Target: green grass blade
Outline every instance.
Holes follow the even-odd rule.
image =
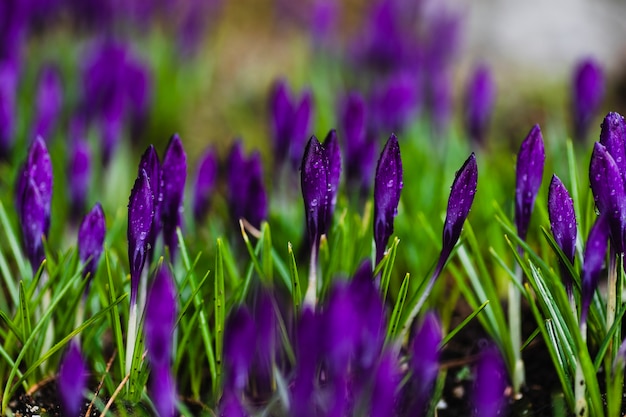
[[[291,242],[288,243],[289,266],[290,274],[292,285],[292,290],[291,292],[295,318],[299,316],[302,300],[301,287],[298,272],[296,261]]]
[[[226,307],[224,283],[224,270],[222,248],[222,241],[219,237],[217,240],[217,247],[215,263],[215,277],[214,300],[215,340],[216,363],[217,381],[217,385],[221,386],[222,371],[223,349],[224,329],[225,325],[226,313],[225,309]],[[271,253],[268,251],[263,254],[271,258]],[[263,230],[270,230],[266,225]],[[269,242],[264,241],[264,244]]]
[[[125,375],[125,355],[121,353],[125,352],[125,341],[122,332],[120,320],[122,319],[120,315],[119,308],[115,301],[117,298],[113,276],[110,263],[109,252],[105,250],[105,260],[108,282],[108,305],[113,307],[110,316],[110,321],[113,332],[114,339],[118,354],[117,356],[119,365],[119,374],[122,379]]]
[[[31,275],[31,273],[25,256],[22,254],[21,247],[6,213],[3,203],[0,200],[0,222],[2,225],[16,262],[18,267],[19,272],[22,277],[27,277]]]
[[[268,222],[263,222],[261,229],[262,253],[261,258],[262,264],[263,274],[266,280],[266,285],[272,285],[273,279],[273,266],[272,247],[272,243],[270,229]]]
[[[409,285],[409,279],[410,275],[407,273],[401,285],[395,305],[388,325],[386,339],[385,343],[388,344],[399,335],[398,334],[399,324],[405,301],[407,296]]]
[[[440,348],[442,348],[457,334],[472,320],[489,304],[489,300],[487,300],[476,309],[457,326],[451,331],[445,337],[440,344]]]
[[[387,299],[388,288],[390,283],[391,275],[395,261],[397,250],[400,240],[398,237],[394,237],[394,239],[390,247],[385,255],[385,261],[381,277],[380,286],[383,301]]]

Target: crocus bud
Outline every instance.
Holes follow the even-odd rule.
[[[486,137],[495,102],[496,88],[491,71],[488,66],[483,64],[476,67],[469,80],[465,96],[465,122],[468,133],[471,139],[478,144],[484,144]]]
[[[256,331],[255,324],[248,310],[244,307],[240,307],[233,310],[225,326],[224,339],[224,362],[226,373],[226,386],[236,392],[241,392],[246,385],[256,349]]]
[[[302,161],[301,172],[301,184],[307,224],[307,230],[310,243],[312,247],[317,247],[320,238],[322,234],[326,233],[328,225],[328,220],[326,216],[328,212],[329,198],[328,191],[330,187],[329,178],[329,170],[326,152],[321,143],[313,135],[306,146]]]
[[[88,375],[88,370],[81,353],[78,341],[75,339],[70,342],[69,347],[62,360],[60,366],[57,381],[57,388],[60,394],[65,415],[72,416],[79,416],[84,402],[84,397],[83,392],[86,387]]]
[[[425,415],[430,396],[439,371],[439,345],[442,340],[442,333],[440,323],[435,313],[429,311],[424,317],[422,324],[415,335],[412,345],[410,364],[413,372],[411,379],[407,386],[407,395],[409,392],[411,397],[409,409],[413,411],[409,415],[420,416]]]
[[[128,250],[131,280],[131,306],[136,304],[139,281],[146,259],[149,248],[149,238],[154,215],[154,198],[146,172],[142,169],[135,182],[129,198],[128,211],[128,223],[127,236],[129,248]]]
[[[582,141],[586,136],[591,123],[602,103],[605,91],[605,85],[603,71],[599,64],[593,58],[587,58],[578,63],[574,71],[573,82],[572,101],[575,133],[575,137]]]
[[[555,175],[553,175],[550,185],[548,196],[548,211],[552,233],[557,244],[569,261],[573,264],[575,254],[577,233],[576,218],[572,199],[567,190],[559,178]],[[568,294],[572,295],[572,278],[566,268],[562,266],[562,274]]]
[[[517,158],[516,177],[515,220],[519,237],[524,240],[526,239],[528,228],[536,197],[541,184],[543,173],[545,158],[545,153],[543,140],[539,125],[535,125],[531,129],[526,138],[522,143]]]
[[[33,137],[40,136],[46,139],[49,139],[61,113],[62,109],[63,94],[60,75],[58,69],[53,66],[49,65],[43,68],[40,73],[35,101],[35,118],[33,124]]]
[[[176,229],[181,226],[182,221],[183,199],[186,177],[187,164],[186,157],[181,141],[178,135],[174,134],[169,143],[164,155],[162,167],[162,187],[163,200],[161,204],[161,217],[163,225],[163,233],[165,245],[169,247],[172,262],[174,262],[178,244]]]
[[[175,382],[170,370],[169,366],[160,365],[158,366],[153,366],[150,374],[149,393],[156,410],[158,417],[176,417],[176,389]]]
[[[148,296],[145,313],[145,323],[144,327],[146,348],[151,365],[155,367],[160,366],[169,366],[172,350],[172,337],[177,315],[177,306],[176,289],[171,275],[167,267],[161,266],[157,272]]]
[[[70,203],[71,210],[74,216],[79,216],[84,213],[85,203],[91,180],[91,154],[89,146],[87,142],[80,139],[75,139],[69,151],[70,155],[67,170],[68,183]]]
[[[608,217],[605,215],[600,215],[596,220],[589,233],[585,247],[581,281],[581,298],[582,302],[581,313],[581,323],[586,322],[587,314],[601,275],[607,251],[607,245],[610,231]]]
[[[589,171],[590,184],[596,205],[601,215],[605,215],[609,224],[611,241],[613,247],[617,253],[624,253],[624,232],[626,228],[626,194],[624,188],[624,184],[617,165],[615,161],[605,146],[596,141],[591,159]]]
[[[393,222],[396,215],[400,197],[401,190],[403,186],[403,178],[402,163],[399,144],[396,136],[392,133],[381,153],[376,170],[374,186],[374,238],[376,249],[376,262],[377,264],[382,260],[388,240],[393,232]]]
[[[263,181],[263,177],[261,160],[259,152],[255,152],[248,158],[244,157],[242,146],[240,141],[236,141],[232,147],[228,159],[228,202],[232,217],[238,228],[238,223],[239,219],[244,218],[255,227],[259,228],[262,221],[267,218],[267,197]]]
[[[421,95],[418,78],[411,72],[402,71],[390,76],[377,86],[373,91],[370,105],[372,122],[376,132],[402,132],[419,110]]]
[[[285,81],[281,79],[276,82],[272,89],[270,100],[270,106],[272,114],[272,131],[274,154],[277,165],[281,165],[286,159],[290,143],[292,118],[294,110],[291,101],[289,89]]]
[[[626,141],[626,123],[623,117],[619,114],[614,112],[609,112],[605,118],[601,126],[600,143],[605,146],[608,152],[614,160],[625,184],[626,184],[626,151],[625,147]]]
[[[501,414],[504,404],[505,399],[504,394],[507,384],[506,377],[506,370],[500,354],[494,345],[482,351],[476,369],[473,397],[476,417],[495,417]]]
[[[200,157],[194,185],[193,206],[193,212],[195,220],[198,223],[202,221],[209,209],[212,196],[216,184],[218,171],[217,161],[217,157],[215,149],[209,149]]]
[[[149,245],[149,255],[147,258],[148,262],[151,262],[154,255],[154,249],[158,235],[161,230],[162,223],[161,220],[161,207],[163,203],[163,182],[161,168],[158,155],[153,145],[150,145],[141,157],[139,165],[139,173],[143,170],[145,170],[154,198],[154,216],[148,241]]]
[[[83,277],[89,276],[91,279],[95,275],[100,257],[103,250],[103,246],[106,233],[106,223],[104,213],[100,203],[96,203],[89,213],[83,219],[79,227],[77,243],[80,261],[85,265],[83,271]]]
[[[328,176],[329,186],[328,190],[329,196],[329,201],[328,210],[326,217],[330,223],[336,204],[341,172],[341,154],[336,132],[333,128],[328,134],[324,141],[323,146],[327,156],[328,166]]]

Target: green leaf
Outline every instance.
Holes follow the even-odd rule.
[[[217,240],[217,247],[215,263],[215,277],[214,300],[214,305],[215,311],[214,315],[215,323],[215,346],[217,371],[217,385],[221,387],[223,352],[223,345],[225,322],[226,314],[225,309],[226,305],[224,283],[224,271],[222,249],[222,241],[219,237]],[[272,257],[268,251],[263,254]],[[269,227],[264,227],[264,230],[269,230]]]
[[[290,274],[292,285],[292,290],[291,292],[295,318],[299,316],[302,300],[301,288],[295,256],[293,250],[291,242],[289,242],[288,247]]]
[[[411,276],[407,273],[401,285],[395,305],[388,325],[386,338],[385,343],[388,344],[394,339],[399,336],[399,323],[402,312],[407,295],[409,286],[409,277]]]
[[[440,344],[440,348],[442,348],[457,334],[473,319],[489,304],[489,300],[487,300],[476,309],[457,326],[451,331],[445,337]]]

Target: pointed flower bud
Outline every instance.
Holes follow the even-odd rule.
[[[84,400],[83,392],[86,387],[88,375],[88,370],[81,353],[79,342],[75,339],[71,341],[67,351],[64,356],[60,365],[57,381],[57,388],[60,394],[65,415],[72,416],[79,416]]]
[[[89,276],[91,279],[95,275],[100,257],[103,250],[103,246],[106,233],[106,223],[104,213],[100,203],[96,203],[89,213],[86,215],[80,225],[78,233],[78,247],[79,257],[82,263],[85,264],[83,271],[83,277]]]
[[[244,307],[233,309],[225,326],[224,341],[224,362],[226,373],[226,386],[234,391],[239,392],[245,387],[253,360],[256,348],[256,331],[255,324],[248,310]]]
[[[149,248],[149,237],[152,225],[154,214],[154,198],[146,172],[142,169],[135,182],[129,198],[128,211],[128,222],[127,237],[129,246],[128,250],[131,280],[131,305],[136,304],[139,281],[145,263]]]
[[[329,176],[329,169],[327,157],[325,149],[315,136],[312,136],[305,149],[301,169],[301,184],[307,224],[307,230],[310,243],[312,247],[317,247],[321,235],[327,233],[328,223],[327,214],[329,210],[329,195],[328,191],[330,187]]]
[[[609,218],[605,215],[600,215],[596,220],[589,233],[585,247],[581,281],[582,291],[581,322],[586,322],[587,314],[601,275],[607,251],[607,244],[609,237],[610,230],[609,225]]]
[[[212,196],[216,185],[218,172],[216,149],[210,148],[201,157],[199,162],[194,185],[193,206],[193,212],[196,223],[200,223],[208,212]]]
[[[588,130],[602,103],[605,92],[605,83],[602,69],[598,62],[591,58],[587,58],[578,63],[575,69],[573,79],[572,103],[575,131],[575,135],[577,139],[582,140],[586,137]]]
[[[372,122],[376,132],[402,132],[418,112],[420,107],[421,93],[418,80],[414,73],[410,71],[400,71],[396,74],[393,74],[376,86],[372,94],[370,106]]]
[[[374,186],[374,238],[376,249],[376,263],[379,263],[383,257],[387,243],[394,230],[393,225],[394,218],[397,214],[397,209],[403,184],[403,178],[402,163],[399,144],[396,136],[392,133],[381,153],[376,170]]]
[[[558,176],[553,175],[550,185],[548,196],[548,211],[552,233],[557,244],[569,261],[573,264],[575,254],[577,233],[576,218],[572,199]],[[572,287],[573,283],[572,278],[566,268],[561,265],[562,274],[568,294],[572,294]]]
[[[528,228],[536,197],[541,184],[545,160],[545,153],[543,140],[539,125],[535,125],[531,129],[526,138],[522,143],[517,158],[516,177],[515,220],[519,237],[524,240],[526,239]]]
[[[70,153],[67,170],[68,184],[68,189],[70,200],[70,205],[73,215],[77,217],[83,214],[85,209],[87,195],[91,182],[91,152],[88,143],[81,139],[75,139],[69,151]]]
[[[172,353],[172,347],[173,343],[172,338],[177,315],[177,306],[176,289],[171,275],[167,267],[161,266],[157,273],[148,296],[145,313],[145,323],[144,327],[146,347],[151,366],[156,367],[162,366],[168,369]]]
[[[161,204],[161,217],[163,225],[163,230],[164,242],[169,248],[172,261],[174,261],[178,246],[178,241],[176,233],[176,228],[182,226],[183,199],[186,177],[187,164],[185,152],[183,148],[182,143],[178,135],[174,134],[169,143],[164,155],[162,167],[162,174],[163,186],[162,190],[163,200]]]
[[[483,63],[475,68],[468,83],[465,98],[465,123],[469,136],[475,143],[484,145],[488,130],[495,102],[496,88],[490,68]]]
[[[228,201],[231,214],[238,230],[238,223],[239,219],[244,218],[255,227],[259,228],[262,221],[266,219],[268,214],[267,201],[267,196],[264,185],[263,178],[261,158],[259,152],[254,152],[248,159],[244,155],[242,145],[240,141],[236,141],[232,147],[228,159]]]
[[[63,94],[60,74],[57,68],[48,64],[40,71],[36,96],[35,101],[35,118],[33,124],[33,136],[35,137],[39,135],[48,140],[53,132],[54,127],[58,120],[62,110]]]
[[[476,417],[495,417],[501,414],[504,404],[505,397],[504,395],[507,384],[506,370],[501,355],[495,347],[491,346],[483,351],[477,365],[473,397]]]
[[[149,248],[149,255],[147,258],[148,262],[152,262],[154,255],[154,249],[157,238],[162,226],[161,215],[161,207],[163,203],[163,181],[162,177],[161,166],[157,152],[153,145],[150,145],[141,157],[139,165],[139,174],[145,170],[154,198],[154,214],[151,229],[148,240]]]
[[[594,148],[591,159],[589,171],[590,182],[596,205],[601,215],[607,216],[610,232],[611,242],[616,252],[619,253],[624,253],[624,232],[626,229],[626,194],[624,188],[624,184],[617,165],[615,161],[605,146],[596,142]]]
[[[601,126],[600,143],[605,146],[608,152],[614,160],[625,184],[626,184],[626,123],[623,117],[619,114],[614,112],[609,112],[605,118]]]

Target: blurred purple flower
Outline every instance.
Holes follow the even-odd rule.
[[[268,290],[261,289],[256,298],[252,313],[253,314],[256,330],[256,353],[255,370],[260,377],[270,377],[272,370],[272,365],[274,361],[277,348],[277,319],[271,294]]]
[[[585,58],[578,63],[574,70],[572,90],[572,102],[575,136],[579,140],[584,140],[587,135],[589,128],[601,105],[605,94],[605,84],[603,71],[599,63],[592,58]]]
[[[161,169],[162,187],[162,201],[160,205],[164,240],[166,246],[169,247],[171,260],[173,264],[176,256],[178,245],[178,240],[176,232],[177,227],[182,227],[183,197],[187,172],[187,165],[186,154],[183,148],[182,143],[178,135],[174,133],[164,153],[163,162]]]
[[[240,396],[237,392],[227,388],[224,391],[224,392],[220,401],[219,408],[219,417],[248,417],[249,413],[245,409],[241,401]]]
[[[156,366],[153,366],[151,371],[149,389],[150,396],[157,412],[157,417],[174,417],[179,414],[176,414],[176,385],[168,365],[160,365]]]
[[[32,127],[33,128],[32,137],[41,136],[46,140],[50,140],[55,127],[61,115],[63,103],[63,89],[59,69],[52,65],[46,65],[40,71],[38,81],[37,91],[34,105],[35,109],[35,114]]]
[[[398,72],[390,75],[375,86],[371,94],[370,101],[370,113],[371,123],[375,132],[383,133],[390,132],[402,132],[410,123],[418,112],[421,99],[421,95],[419,79],[415,70],[410,72]]]
[[[218,171],[217,154],[215,148],[211,148],[206,150],[199,160],[194,184],[193,197],[193,212],[196,223],[200,223],[209,211],[211,201],[217,180]]]
[[[484,64],[476,67],[473,72],[468,83],[465,95],[465,123],[470,139],[477,143],[484,146],[495,102],[496,88],[490,68]]]
[[[90,187],[92,174],[91,167],[91,151],[87,142],[82,139],[75,139],[72,143],[68,150],[70,153],[67,170],[68,185],[68,189],[71,211],[76,218],[84,213],[87,194]]]
[[[315,408],[312,404],[316,383],[316,377],[322,352],[319,341],[323,339],[320,332],[323,322],[315,312],[310,308],[305,307],[300,317],[296,328],[295,345],[297,359],[294,380],[291,390],[291,414],[295,417],[315,417]]]
[[[136,304],[139,281],[148,254],[150,233],[154,216],[154,198],[146,172],[143,168],[135,181],[135,182],[129,198],[128,211],[128,222],[127,237],[129,246],[128,250],[131,280],[131,306]]]
[[[148,239],[148,252],[147,259],[150,264],[153,260],[154,250],[159,233],[162,227],[162,208],[164,199],[163,196],[163,184],[162,169],[157,152],[153,145],[149,145],[141,157],[138,170],[139,175],[143,169],[145,170],[154,199],[154,214],[150,232]]]
[[[177,317],[177,302],[176,289],[172,276],[166,266],[161,266],[157,272],[150,291],[148,297],[144,315],[145,319],[144,331],[145,333],[145,343],[150,363],[153,368],[164,367],[168,369],[171,360],[173,341],[173,332]]]
[[[507,380],[506,369],[501,356],[499,352],[495,346],[491,346],[482,351],[476,368],[474,390],[473,397],[476,417],[495,417],[501,414],[505,405],[505,398],[504,393],[507,386]]]
[[[596,142],[592,153],[589,171],[590,184],[596,205],[601,215],[607,216],[607,220],[609,225],[611,241],[613,248],[617,253],[624,253],[624,236],[626,229],[626,194],[624,188],[624,183],[618,167],[615,161],[605,146]]]
[[[28,2],[21,0],[5,0],[0,3],[0,63],[11,62],[17,63],[19,61],[27,29],[28,10],[29,6]]]
[[[16,66],[8,62],[0,62],[0,159],[8,159],[10,153],[13,147],[15,140],[16,110],[17,80]]]
[[[333,0],[311,0],[310,21],[311,33],[313,41],[316,46],[325,48],[333,46],[333,39],[336,32],[337,26],[339,19],[339,4]]]
[[[224,364],[226,375],[225,390],[229,389],[236,393],[240,393],[244,388],[248,380],[248,376],[252,365],[256,349],[256,327],[251,315],[244,306],[239,306],[232,310],[225,326],[223,347],[224,357]]]
[[[83,271],[83,277],[89,276],[90,280],[94,277],[103,250],[103,246],[106,233],[106,223],[105,216],[100,203],[96,203],[89,213],[83,219],[79,227],[77,243],[80,261],[85,265]]]
[[[239,219],[246,219],[253,227],[260,228],[261,223],[268,217],[268,207],[267,196],[263,180],[262,165],[259,152],[254,152],[248,159],[244,156],[241,141],[236,141],[232,147],[228,159],[228,201],[230,212],[238,230],[238,225]]]
[[[383,353],[374,378],[374,383],[371,395],[371,399],[370,417],[385,417],[394,415],[396,403],[396,392],[401,376],[396,355],[393,350],[388,349]]]
[[[68,348],[60,364],[57,380],[57,386],[61,399],[65,415],[72,416],[78,416],[84,403],[84,398],[83,391],[86,389],[88,377],[88,368],[82,356],[79,343],[77,339],[72,339]]]
[[[397,209],[403,184],[403,176],[401,155],[398,140],[393,133],[389,138],[385,146],[382,151],[377,165],[374,186],[374,238],[376,249],[376,265],[382,260],[388,240],[392,234],[394,229],[393,225],[394,219],[397,214]]]
[[[560,179],[555,175],[553,175],[550,185],[548,196],[548,211],[552,233],[556,242],[563,252],[571,264],[573,264],[576,249],[577,225],[572,198]],[[568,294],[572,297],[573,278],[565,266],[561,264],[561,272]]]
[[[604,119],[601,126],[600,143],[605,146],[608,152],[612,157],[616,164],[625,185],[626,183],[626,122],[620,114],[611,111]]]
[[[427,86],[427,102],[430,112],[435,132],[441,135],[445,132],[450,122],[453,108],[453,78],[449,70],[441,70],[429,75]]]
[[[519,237],[524,240],[526,239],[528,228],[536,197],[542,181],[543,172],[545,160],[545,153],[543,140],[539,125],[535,125],[531,129],[526,138],[522,143],[517,157],[516,176],[515,220]]]
[[[606,215],[600,215],[596,220],[589,233],[586,244],[584,254],[584,260],[581,279],[581,323],[585,323],[590,305],[595,291],[598,284],[606,256],[610,230],[608,218]]]

